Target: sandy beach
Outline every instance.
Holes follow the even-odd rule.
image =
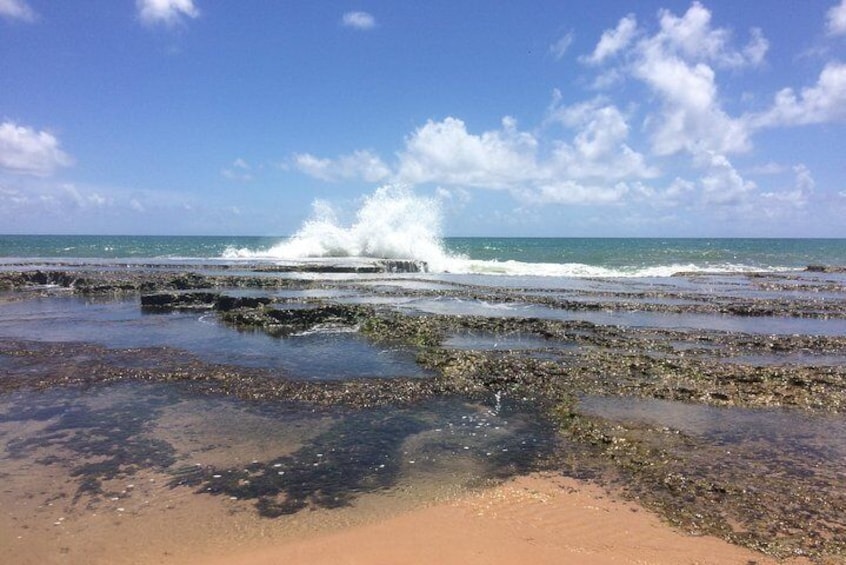
[[[511,480],[502,485],[450,501],[407,512],[384,520],[317,535],[259,550],[220,555],[213,558],[205,555],[197,559],[196,564],[268,565],[286,563],[331,564],[404,564],[426,563],[457,564],[572,563],[602,565],[607,564],[774,564],[780,562],[709,536],[690,536],[673,529],[639,506],[615,497],[599,487],[578,480],[547,474],[533,474]],[[780,563],[808,563],[804,559]]]

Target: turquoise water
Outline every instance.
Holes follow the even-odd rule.
[[[846,265],[846,239],[755,239],[571,238],[445,238],[440,240],[444,256],[460,258],[451,263],[454,270],[495,273],[499,270],[512,274],[576,274],[593,275],[636,274],[659,276],[682,270],[707,270],[728,271],[801,269],[809,265]],[[30,236],[0,235],[0,258],[7,261],[20,258],[115,259],[208,259],[234,261],[239,259],[276,260],[270,251],[289,240],[284,237],[144,236]],[[231,250],[241,250],[241,257],[234,257]],[[537,272],[540,264],[545,266],[545,272]]]
[[[0,240],[0,258],[77,258],[94,259],[147,258],[165,259],[182,258],[214,258],[221,257],[227,248],[244,246],[249,247],[259,247],[272,244],[284,238],[195,236],[121,236],[37,235],[1,235]]]

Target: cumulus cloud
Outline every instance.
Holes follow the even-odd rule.
[[[635,75],[642,80],[661,98],[662,110],[648,115],[646,123],[651,134],[653,151],[658,155],[670,155],[682,151],[697,153],[703,150],[709,150],[729,153],[748,150],[750,146],[749,133],[744,122],[729,116],[720,106],[714,70],[703,62],[693,65],[655,49],[648,49],[635,68]]]
[[[0,0],[0,17],[12,20],[17,20],[27,22],[32,22],[36,20],[36,14],[25,0]]]
[[[704,152],[696,158],[697,165],[705,171],[701,179],[703,203],[710,205],[737,205],[746,200],[757,188],[755,183],[744,179],[726,156],[712,152]]]
[[[846,34],[846,0],[842,0],[839,4],[830,8],[827,13],[826,28],[828,33],[832,35],[842,35]]]
[[[705,151],[728,153],[748,150],[750,146],[748,126],[744,121],[730,117],[721,107],[714,66],[735,67],[760,64],[767,47],[762,33],[753,30],[751,43],[741,50],[731,47],[729,30],[711,27],[711,13],[699,3],[694,3],[681,18],[665,10],[660,13],[660,31],[639,43],[631,72],[661,97],[663,111],[648,117],[654,152],[660,155],[670,155],[683,150],[695,154]]]
[[[515,120],[508,118],[503,119],[503,129],[484,132],[478,135],[469,133],[464,122],[456,118],[451,117],[439,122],[429,121],[406,139],[405,149],[400,155],[398,180],[413,184],[432,182],[461,186],[500,189],[509,188],[520,182],[532,177],[537,169],[534,157],[537,141],[532,134],[517,131]]]
[[[373,15],[367,12],[359,11],[352,11],[344,14],[342,18],[342,24],[346,27],[361,30],[368,30],[373,29],[376,25],[376,21]]]
[[[645,124],[651,138],[653,152],[662,157],[685,151],[692,154],[711,151],[727,154],[749,150],[750,146],[748,125],[741,119],[733,118],[722,109],[716,69],[727,68],[736,69],[761,65],[770,45],[759,28],[752,28],[748,43],[741,47],[734,46],[731,30],[713,26],[711,12],[698,2],[694,2],[684,14],[679,16],[668,10],[660,10],[658,17],[658,30],[651,34],[639,26],[633,14],[622,18],[615,28],[604,32],[592,53],[579,59],[590,66],[600,66],[617,59],[618,64],[604,69],[593,85],[602,88],[612,87],[626,77],[632,77],[645,84],[656,96],[661,109],[646,114]]]
[[[760,29],[753,28],[750,32],[752,36],[748,45],[739,50],[731,45],[731,32],[724,28],[712,28],[711,23],[712,13],[699,2],[694,2],[682,17],[678,17],[668,10],[661,10],[660,15],[660,31],[650,39],[649,43],[659,43],[667,52],[681,55],[690,60],[708,61],[722,67],[737,67],[760,64],[768,48],[768,43]]]
[[[748,116],[749,123],[755,127],[793,126],[846,121],[846,64],[833,62],[826,65],[822,71],[815,86],[805,88],[798,94],[791,88],[784,88],[776,94],[772,108],[762,113]]]
[[[59,141],[53,134],[45,131],[37,131],[30,127],[22,126],[10,121],[0,123],[0,168],[13,173],[41,176],[47,176],[53,173],[57,168],[69,166],[73,163],[73,159],[61,149]]]
[[[374,154],[363,151],[333,159],[304,154],[294,155],[295,166],[303,173],[327,181],[357,178],[369,181],[387,180],[411,185],[438,184],[442,191],[473,188],[508,191],[526,202],[608,203],[629,194],[633,180],[658,176],[657,169],[646,164],[645,157],[625,144],[629,129],[622,111],[598,99],[584,104],[563,107],[558,98],[548,121],[574,132],[571,140],[544,140],[535,133],[520,130],[514,118],[504,117],[500,128],[476,133],[469,131],[464,121],[454,117],[448,117],[440,121],[429,120],[405,138],[404,148],[397,153],[395,166],[390,167]]]
[[[657,168],[648,165],[644,156],[630,147],[626,142],[630,129],[625,115],[620,109],[600,98],[586,102],[562,107],[556,101],[551,108],[549,120],[556,121],[577,132],[571,142],[556,141],[551,164],[551,176],[565,175],[572,178],[599,178],[609,180],[617,180],[627,178],[651,178],[659,175]],[[556,93],[556,98],[559,102],[560,94]]]
[[[150,25],[162,24],[172,26],[182,22],[186,18],[195,18],[199,17],[200,13],[198,9],[194,4],[194,0],[136,0],[136,5],[139,17],[143,23]]]

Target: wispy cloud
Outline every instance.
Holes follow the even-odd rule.
[[[344,14],[342,18],[342,23],[344,26],[360,30],[369,30],[375,28],[376,22],[374,16],[367,12],[361,11],[352,11]]]
[[[342,156],[336,159],[319,158],[307,153],[294,155],[294,164],[298,170],[310,176],[329,182],[359,178],[369,182],[380,182],[390,177],[391,171],[378,156],[368,150],[359,150],[351,154]]]
[[[151,25],[164,24],[162,25],[172,26],[183,22],[185,18],[195,18],[199,17],[200,13],[199,9],[194,5],[194,0],[136,0],[136,6],[139,17],[144,24]]]
[[[612,30],[606,30],[601,37],[593,52],[589,55],[582,58],[582,61],[591,64],[599,64],[618,53],[629,46],[637,31],[637,22],[634,15],[630,14],[620,20],[616,28]]]
[[[25,0],[0,0],[0,17],[10,20],[15,20],[27,22],[32,22],[36,20],[37,16],[33,9],[29,6]]]
[[[573,43],[575,37],[573,32],[570,31],[550,46],[550,52],[556,60],[562,59]]]
[[[62,150],[58,139],[51,133],[44,131],[39,131],[27,126],[21,126],[9,120],[0,124],[0,169],[17,174],[25,174],[39,176],[50,176],[56,169],[73,164],[73,159]]]
[[[244,182],[248,182],[253,180],[252,167],[243,159],[239,157],[228,167],[221,170],[221,174],[226,178],[230,180]]]

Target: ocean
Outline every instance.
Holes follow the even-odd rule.
[[[412,249],[407,253],[392,251],[380,254],[364,252],[364,256],[419,260],[427,263],[432,272],[471,273],[497,275],[577,277],[661,277],[683,272],[711,272],[782,271],[801,270],[810,265],[846,266],[846,239],[614,238],[552,238],[444,237],[421,250]],[[298,242],[298,237],[199,236],[13,235],[1,235],[0,240],[0,262],[11,263],[21,260],[105,260],[198,262],[209,261],[230,263],[287,261],[317,257],[350,257],[357,252],[350,247],[322,248],[315,252],[297,253],[291,251]]]
[[[334,210],[328,203],[315,201],[313,213],[293,234],[285,237],[34,235],[0,235],[0,263],[10,263],[21,259],[131,261],[254,263],[295,262],[317,258],[343,258],[358,257],[416,261],[432,273],[558,277],[666,277],[681,272],[735,273],[753,271],[768,272],[798,270],[811,265],[846,266],[846,239],[743,239],[609,238],[553,238],[445,237],[442,209],[436,200],[422,197],[401,186],[384,186],[363,198],[355,211]]]

